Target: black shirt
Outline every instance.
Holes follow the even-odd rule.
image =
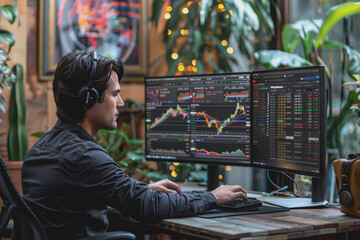
[[[210,193],[193,195],[189,194],[182,194],[162,193],[149,189],[148,185],[127,176],[108,154],[87,132],[77,125],[58,120],[54,128],[43,136],[29,151],[22,168],[22,186],[25,199],[43,224],[50,239],[74,239],[99,233],[105,232],[108,226],[108,220],[106,214],[107,205],[117,209],[124,214],[142,222],[152,222],[164,218],[179,216],[189,216],[204,210],[210,209],[216,206],[216,198]]]

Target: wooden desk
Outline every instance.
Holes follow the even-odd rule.
[[[328,208],[318,209],[299,209],[281,212],[262,214],[243,215],[209,219],[194,217],[188,218],[166,219],[153,225],[158,229],[176,235],[180,234],[189,238],[214,239],[302,239],[306,238],[323,239],[337,239],[343,235],[349,235],[350,239],[357,234],[359,240],[360,235],[359,232],[348,233],[352,231],[360,230],[360,219],[347,216],[340,212],[339,206],[329,206]]]
[[[272,213],[260,214],[242,215],[208,219],[204,218],[194,217],[167,219],[161,221],[150,225],[131,223],[127,225],[127,231],[129,226],[133,229],[134,233],[146,234],[151,233],[163,233],[177,237],[176,239],[251,239],[330,239],[360,239],[360,218],[355,218],[341,213],[338,205],[330,205],[329,207],[316,209],[294,209],[289,211]],[[114,217],[117,226],[124,226],[124,222],[129,220],[116,215],[113,209],[110,213],[114,225]]]

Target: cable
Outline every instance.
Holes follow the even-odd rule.
[[[267,168],[266,173],[267,171],[267,177],[271,184],[277,188],[278,189],[282,188],[280,187],[272,181],[272,180],[269,175],[269,171]]]

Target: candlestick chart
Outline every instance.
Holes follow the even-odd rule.
[[[200,131],[219,135],[223,133],[230,134],[239,134],[243,133],[245,129],[250,129],[250,124],[248,119],[249,115],[244,105],[238,104],[230,106],[226,105],[220,106],[200,106],[196,107],[196,111],[192,113],[191,119],[193,124],[192,127],[192,131],[196,132]]]
[[[189,107],[177,105],[176,106],[158,107],[156,109],[152,109],[147,112],[146,127],[148,131],[164,131],[164,129],[167,131],[171,130],[173,132],[178,132],[178,131],[182,132],[187,131],[188,122],[189,114]]]

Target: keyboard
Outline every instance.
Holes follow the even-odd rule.
[[[235,211],[240,211],[255,210],[262,206],[262,202],[259,200],[253,197],[248,197],[248,200],[245,200],[241,198],[237,198],[228,203],[217,206],[218,209],[228,210]]]
[[[242,211],[255,210],[262,206],[262,202],[256,198],[254,197],[248,197],[248,200],[245,200],[241,198],[237,198],[225,204],[224,204],[217,206],[217,209],[235,211]],[[204,193],[204,191],[197,191],[196,190],[189,192],[192,194],[200,193]]]

